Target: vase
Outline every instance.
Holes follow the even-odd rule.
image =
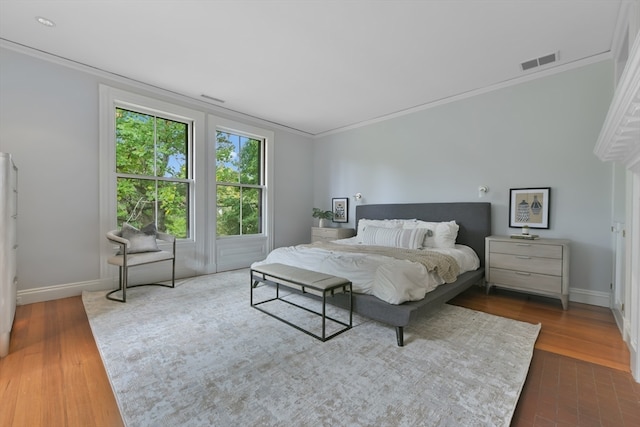
[[[517,205],[516,220],[519,222],[528,222],[530,218],[529,211],[529,204],[524,199]]]
[[[321,218],[320,220],[319,218],[319,227],[324,228],[328,227],[329,225],[329,221],[330,220]]]
[[[538,196],[536,195],[534,195],[534,199],[531,204],[531,210],[534,215],[538,215],[542,209],[542,205],[540,201],[538,200]]]

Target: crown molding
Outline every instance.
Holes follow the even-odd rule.
[[[621,163],[628,169],[640,173],[640,35],[637,35],[625,67],[615,91],[609,110],[598,138],[594,151],[597,157],[604,161],[613,161]]]
[[[161,96],[165,98],[208,113],[220,115],[226,118],[241,121],[248,124],[275,129],[302,136],[309,137],[314,136],[307,132],[231,109],[215,105],[196,98],[136,80],[79,62],[7,40],[0,38],[0,47],[72,69],[83,72],[114,82],[145,91],[152,95]]]
[[[314,138],[319,138],[366,126],[399,117],[469,98],[501,89],[517,85],[589,65],[607,60],[612,60],[613,54],[609,51],[586,58],[548,68],[527,74],[522,76],[484,87],[476,89],[413,107],[376,118],[331,130],[314,135]]]

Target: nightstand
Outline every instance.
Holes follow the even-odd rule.
[[[351,228],[340,228],[312,227],[311,234],[311,242],[324,241],[329,241],[347,238],[355,236],[355,230]]]
[[[568,240],[554,239],[538,239],[532,240],[516,239],[505,236],[488,236],[485,241],[486,290],[487,294],[492,286],[560,298],[564,309],[568,309],[569,285],[569,266],[570,252]]]

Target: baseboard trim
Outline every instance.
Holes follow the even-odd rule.
[[[569,293],[569,300],[572,302],[582,303],[609,308],[611,307],[611,296],[609,292],[594,291],[585,289],[575,288],[570,288]]]
[[[630,366],[631,372],[636,382],[640,383],[640,366],[637,365],[639,359],[638,356],[638,344],[635,340],[627,343],[630,351],[630,362],[631,360]]]
[[[21,290],[17,290],[17,305],[22,305],[53,300],[81,295],[83,291],[97,291],[113,289],[113,279],[96,280],[49,286],[31,289]]]
[[[17,305],[21,305],[47,301],[81,295],[83,291],[94,291],[109,290],[114,288],[114,283],[112,278],[64,284],[24,290],[18,290],[17,295]],[[594,291],[584,289],[570,288],[570,301],[604,307],[610,308],[610,294],[606,292]]]
[[[83,291],[106,291],[118,288],[118,277],[112,278],[99,279],[81,282],[48,286],[38,288],[22,290],[18,290],[16,304],[23,305],[77,296],[81,295]],[[182,280],[197,276],[190,269],[182,274],[176,270],[176,285],[180,284]],[[170,283],[170,281],[157,280],[158,283]],[[150,282],[141,282],[145,284]]]
[[[612,312],[617,326],[623,337],[626,335],[626,330],[628,330],[624,328],[628,327],[626,323],[623,315],[618,309],[612,308]]]

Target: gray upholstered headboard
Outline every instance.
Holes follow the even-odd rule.
[[[455,202],[451,203],[424,203],[356,205],[356,225],[361,218],[368,219],[416,219],[435,222],[455,220],[460,227],[456,243],[469,246],[475,250],[483,267],[485,259],[485,237],[491,235],[491,204],[484,202],[480,203],[468,202]]]

